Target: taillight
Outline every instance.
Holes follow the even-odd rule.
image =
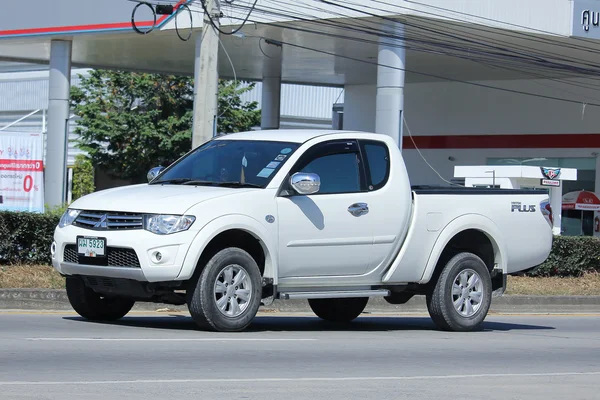
[[[542,213],[546,219],[551,228],[552,226],[553,228],[553,215],[552,208],[549,202],[550,201],[544,201],[540,203],[540,209]]]

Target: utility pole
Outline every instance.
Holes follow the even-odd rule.
[[[202,33],[196,36],[195,48],[194,91],[193,124],[192,147],[195,148],[210,140],[216,131],[216,127],[218,88],[218,69],[219,33],[213,26],[206,11],[208,11],[215,25],[219,27],[220,9],[219,0],[201,0],[205,5]]]

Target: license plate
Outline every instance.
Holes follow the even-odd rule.
[[[77,240],[78,254],[82,256],[89,257],[104,257],[106,254],[106,238],[84,237],[78,237]]]

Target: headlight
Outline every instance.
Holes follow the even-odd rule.
[[[192,225],[195,220],[195,216],[166,215],[147,215],[145,218],[145,229],[153,233],[163,235],[175,233],[187,230]]]
[[[67,209],[67,210],[62,216],[59,222],[59,227],[62,228],[71,225],[79,215],[81,212],[81,210],[71,209]]]

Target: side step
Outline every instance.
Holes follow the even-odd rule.
[[[297,299],[314,299],[337,298],[371,297],[384,297],[390,295],[390,291],[386,289],[377,289],[375,290],[358,290],[336,291],[324,291],[302,292],[283,292],[279,294],[279,298],[284,300]]]

